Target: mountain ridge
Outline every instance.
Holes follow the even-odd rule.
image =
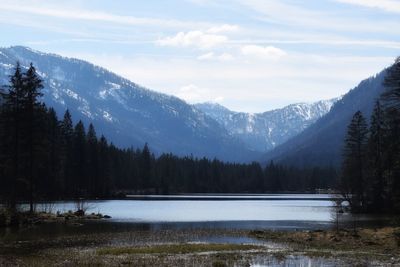
[[[292,137],[298,134],[324,115],[329,111],[332,106],[339,98],[333,98],[335,99],[323,100],[312,103],[299,103],[291,104],[282,108],[272,110],[260,113],[249,113],[232,111],[217,103],[208,102],[195,104],[195,106],[214,119],[222,126],[226,128],[230,134],[243,141],[250,149],[261,152],[265,152],[283,143]]]
[[[341,163],[341,156],[344,140],[348,125],[355,112],[361,111],[365,118],[369,119],[373,109],[375,102],[384,91],[382,83],[386,74],[387,68],[375,75],[363,80],[356,86],[347,93],[338,101],[334,104],[328,113],[298,135],[292,138],[283,144],[266,153],[260,160],[266,164],[270,160],[287,165],[293,165],[299,167],[310,166],[327,167],[325,166],[339,167]]]
[[[0,48],[0,84],[8,84],[8,76],[18,60],[25,69],[32,61],[44,83],[44,102],[49,106],[54,107],[60,117],[68,107],[75,121],[82,120],[87,123],[92,122],[101,133],[105,135],[115,144],[122,147],[134,146],[138,147],[142,146],[147,142],[155,153],[172,153],[182,156],[192,155],[198,157],[218,158],[229,161],[245,161],[255,158],[256,154],[249,150],[238,140],[229,135],[219,124],[201,112],[179,98],[150,90],[117,75],[103,68],[82,60],[63,57],[58,55],[45,53],[21,46],[15,46],[7,48]]]

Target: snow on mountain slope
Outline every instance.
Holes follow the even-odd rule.
[[[339,167],[341,163],[343,145],[348,126],[355,112],[361,111],[365,118],[370,118],[374,106],[376,101],[385,90],[385,88],[382,84],[387,71],[386,69],[375,75],[362,81],[334,104],[328,113],[315,123],[293,138],[266,153],[261,159],[265,163],[272,160],[282,164],[301,167],[304,166],[327,167]]]
[[[205,156],[211,158],[216,157],[224,160],[239,161],[254,159],[257,155],[245,148],[245,145],[229,134],[224,127],[194,107],[175,97],[155,92],[144,88],[105,69],[81,60],[61,57],[56,55],[38,52],[25,47],[18,46],[7,48],[0,48],[0,84],[8,84],[8,78],[18,60],[25,69],[32,61],[44,83],[44,102],[49,106],[54,107],[61,117],[68,107],[75,121],[80,119],[87,123],[92,122],[95,126],[98,132],[103,134],[115,144],[123,147],[134,146],[143,146],[146,141],[156,153],[171,152],[178,155],[192,155],[200,157]]]
[[[195,106],[214,119],[221,125],[226,128],[231,135],[241,140],[252,150],[263,152],[270,150],[276,146],[281,144],[301,132],[328,112],[337,99],[325,100],[309,104],[303,103],[293,104],[283,108],[256,114],[237,112],[232,111],[216,103],[206,103],[196,104]]]

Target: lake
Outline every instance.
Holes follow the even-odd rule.
[[[93,200],[87,201],[85,205],[88,209],[88,212],[100,212],[112,216],[113,221],[128,222],[145,222],[149,223],[170,222],[197,222],[220,221],[278,221],[282,220],[299,221],[313,221],[326,222],[330,221],[332,206],[329,195],[310,195],[301,194],[297,195],[199,195],[131,196],[131,198],[141,198],[139,199],[113,200]],[[69,210],[75,210],[75,203],[71,201],[64,201],[62,202],[54,202],[51,207],[53,211],[65,212]],[[49,205],[37,205],[39,210],[43,209]]]
[[[107,214],[113,218],[107,221],[139,228],[152,228],[156,229],[175,228],[224,228],[247,229],[277,229],[281,230],[300,229],[318,229],[332,227],[333,196],[324,194],[270,194],[256,195],[252,194],[242,195],[212,195],[196,194],[198,195],[152,196],[129,196],[130,198],[122,200],[93,200],[86,203],[89,212]],[[64,212],[75,209],[75,203],[71,201],[56,202],[51,205],[53,212],[59,211]],[[352,220],[350,214],[343,214],[341,219],[345,223]],[[364,221],[370,221],[369,217],[361,216],[357,220]],[[38,209],[48,208],[49,205],[39,204]]]
[[[34,240],[46,237],[50,239],[62,236],[89,234],[141,232],[142,231],[151,232],[175,230],[182,231],[190,231],[199,229],[223,231],[236,230],[272,229],[281,230],[300,230],[325,229],[333,226],[332,217],[332,195],[316,194],[192,194],[190,195],[164,195],[130,196],[126,199],[120,200],[91,200],[86,202],[87,213],[99,213],[110,215],[111,219],[88,221],[77,227],[61,223],[39,225],[35,227],[10,231],[0,230],[0,236],[16,240]],[[65,212],[77,210],[74,201],[59,201],[57,202],[37,204],[37,211]],[[239,242],[243,242],[242,238],[225,236],[223,241],[219,235],[216,236],[207,236],[205,241]],[[190,241],[199,241],[196,236]],[[28,205],[22,207],[27,209]],[[345,214],[344,218],[350,216]]]
[[[92,200],[85,203],[89,213],[93,212],[111,215],[112,219],[86,221],[81,223],[52,223],[12,229],[0,229],[0,240],[5,244],[18,244],[20,253],[34,254],[49,248],[65,247],[95,249],[105,246],[145,246],[161,244],[181,243],[254,244],[267,247],[269,251],[284,253],[284,258],[276,258],[273,253],[253,256],[251,266],[340,266],[340,260],[306,256],[288,251],[286,245],[258,239],[248,235],[248,230],[265,229],[283,230],[287,231],[325,229],[334,227],[332,212],[333,208],[332,196],[328,195],[299,194],[233,195],[198,195],[152,196],[131,196],[127,199],[121,200]],[[65,212],[69,210],[76,210],[75,203],[71,201],[61,201],[59,202],[37,204],[37,210],[47,210]],[[357,218],[357,225],[376,225],[384,222],[376,221],[373,217],[361,216]],[[341,226],[350,225],[353,221],[350,214],[341,214]]]

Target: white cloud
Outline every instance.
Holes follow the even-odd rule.
[[[193,84],[187,84],[189,85],[182,86],[175,95],[180,98],[186,101],[187,102],[191,103],[214,102],[221,103],[225,99],[223,96],[217,95],[211,90],[204,88],[199,87]]]
[[[230,32],[234,32],[239,30],[239,26],[235,25],[226,24],[222,24],[224,25],[212,27],[206,31],[209,33],[213,33],[215,34],[217,33]]]
[[[220,103],[225,100],[225,98],[221,96],[214,98],[212,102]]]
[[[211,34],[205,33],[201,31],[190,31],[188,32],[178,32],[175,36],[169,37],[164,38],[157,41],[158,44],[163,46],[184,47],[188,47],[193,46],[202,49],[208,49],[227,42],[228,38],[223,35]]]
[[[239,26],[235,25],[227,24],[222,24],[222,25],[211,27],[204,31],[199,30],[195,30],[186,32],[178,32],[175,36],[171,36],[167,37],[157,40],[158,44],[163,46],[184,47],[196,47],[202,49],[209,49],[214,47],[228,42],[229,40],[227,36],[220,33],[229,33],[234,32],[239,30]],[[221,59],[227,59],[227,55],[224,55]]]
[[[241,50],[242,54],[246,56],[250,56],[258,58],[277,59],[281,58],[287,54],[286,52],[278,48],[271,46],[266,46],[250,45],[246,45],[241,48]]]
[[[400,1],[396,0],[346,0],[336,0],[336,1],[341,3],[350,4],[367,7],[372,8],[376,8],[381,9],[388,12],[400,13]]]
[[[206,53],[201,55],[196,58],[199,60],[209,60],[214,59],[215,56],[213,52],[208,52],[210,53]]]
[[[221,55],[217,56],[217,60],[218,59],[222,61],[230,61],[234,59],[234,58],[231,54],[227,53],[222,53]]]
[[[220,96],[213,96],[212,92],[209,89],[201,88],[193,84],[190,84],[183,86],[177,91],[176,96],[190,103],[197,103],[209,101],[218,102],[224,101],[224,97]]]
[[[176,95],[180,98],[188,102],[192,103],[196,102],[201,101],[205,94],[207,94],[207,90],[202,89],[192,84],[187,85],[183,86],[179,89],[179,90]]]
[[[226,61],[230,61],[234,59],[234,58],[231,54],[227,53],[224,53],[217,55],[212,52],[208,52],[210,53],[206,53],[197,57],[198,60],[213,60]]]

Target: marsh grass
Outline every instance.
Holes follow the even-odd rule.
[[[254,245],[246,244],[209,244],[201,243],[197,244],[187,243],[185,244],[167,244],[150,246],[138,247],[113,247],[101,248],[97,250],[97,255],[111,255],[134,254],[186,254],[193,253],[210,252],[233,251],[244,251],[260,249],[263,247]]]
[[[20,239],[5,239],[0,237],[0,266],[129,266],[160,266],[164,267],[187,266],[203,266],[207,267],[228,266],[244,267],[252,264],[281,266],[285,263],[299,263],[297,266],[310,261],[321,267],[325,263],[330,266],[400,266],[399,248],[398,243],[400,228],[379,228],[377,229],[360,229],[355,236],[351,230],[329,231],[297,231],[293,232],[265,231],[240,231],[192,229],[187,230],[132,231],[68,234],[53,239],[45,238],[16,242]],[[216,236],[256,237],[260,239],[257,243],[199,243],[192,241]]]
[[[365,255],[373,255],[377,257],[391,258],[394,255],[400,255],[400,250],[398,234],[400,232],[400,228],[389,227],[374,229],[360,229],[355,233],[350,230],[342,229],[338,231],[336,230],[324,231],[320,230],[312,231],[296,231],[292,232],[276,231],[251,231],[249,235],[256,238],[282,243],[287,243],[294,249],[298,251],[306,252],[306,255],[313,257],[328,257],[340,254],[365,257]]]

